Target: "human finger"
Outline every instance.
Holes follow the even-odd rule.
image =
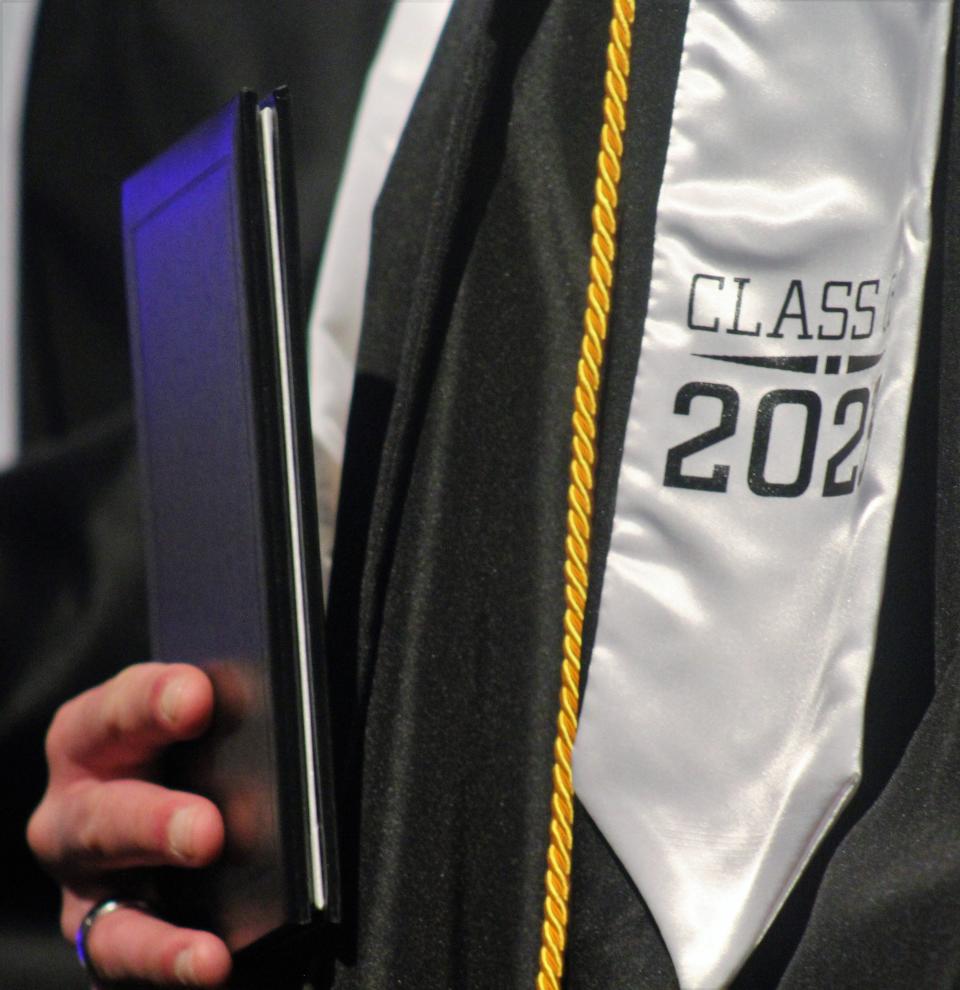
[[[196,867],[208,864],[220,854],[225,836],[221,813],[213,803],[200,796],[170,790],[153,783],[131,779],[108,781],[89,779],[49,792],[30,820],[27,831],[29,845],[53,875],[68,880],[91,877],[103,872],[138,867],[169,865]]]
[[[196,737],[206,729],[212,716],[214,699],[212,686],[205,672],[189,664],[144,663],[128,667],[113,678],[65,703],[57,712],[47,736],[47,755],[52,784],[91,774],[106,777],[135,774],[151,763],[162,749],[173,742]]]
[[[222,987],[231,970],[231,955],[225,944],[210,932],[180,928],[133,908],[122,906],[113,912],[99,916],[87,933],[86,948],[89,962],[105,984],[136,982],[137,986],[214,988]],[[94,902],[86,899],[65,898],[62,922],[65,936],[72,939]]]

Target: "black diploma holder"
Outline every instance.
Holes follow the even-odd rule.
[[[123,190],[124,249],[142,484],[153,659],[196,663],[211,676],[217,700],[213,726],[201,740],[174,747],[164,783],[211,797],[226,818],[226,849],[210,869],[168,871],[164,907],[172,920],[211,928],[234,950],[274,943],[314,922],[336,918],[338,898],[321,578],[287,93],[280,89],[262,104],[247,91],[125,182]]]

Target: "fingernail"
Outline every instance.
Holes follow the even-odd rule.
[[[180,714],[181,701],[185,687],[183,679],[175,676],[163,689],[160,700],[161,713],[168,723],[175,724]]]
[[[193,963],[192,950],[188,948],[181,951],[176,957],[174,964],[174,974],[176,979],[183,985],[193,985],[195,982],[195,975],[193,967]]]
[[[172,815],[168,825],[168,843],[171,851],[174,855],[183,860],[188,860],[192,857],[194,850],[194,839],[193,834],[196,821],[196,810],[191,808],[180,808]]]

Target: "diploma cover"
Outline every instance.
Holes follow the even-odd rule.
[[[165,783],[209,796],[224,813],[227,836],[224,856],[209,871],[177,871],[171,886],[188,919],[212,928],[236,951],[271,933],[336,915],[337,883],[318,539],[287,93],[280,89],[262,104],[247,91],[125,182],[123,193],[125,263],[143,491],[153,658],[196,663],[210,674],[216,693],[215,723],[203,739],[177,748]]]

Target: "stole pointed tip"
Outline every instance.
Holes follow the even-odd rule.
[[[661,933],[671,957],[681,990],[722,990],[732,982],[763,935],[771,919],[769,911],[757,910],[757,904],[743,904],[738,910],[728,897],[720,897],[713,906],[701,903],[696,911],[697,921],[691,925],[689,917],[654,911]]]
[[[681,947],[671,946],[668,941],[668,946],[681,990],[722,990],[731,983],[744,964],[753,946],[744,946],[738,943],[729,943],[720,950],[715,949],[708,951],[694,944],[688,944]],[[756,938],[758,942],[763,932],[758,931]]]

